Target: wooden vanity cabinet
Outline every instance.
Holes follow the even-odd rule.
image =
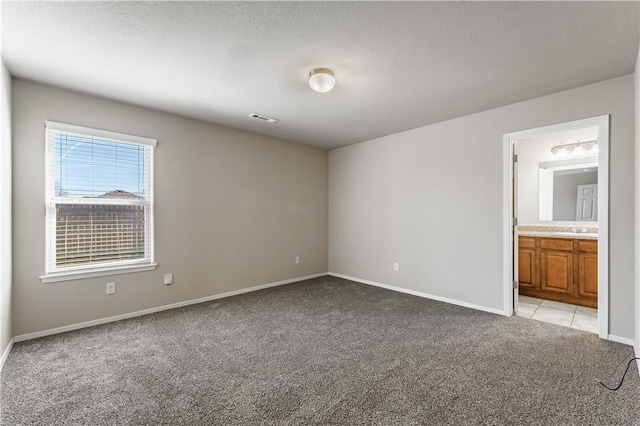
[[[518,267],[518,280],[520,287],[531,288],[538,288],[537,283],[538,283],[537,274],[537,266],[535,244],[535,238],[525,237],[520,237],[519,240]]]
[[[590,307],[597,307],[597,241],[590,240],[531,237],[519,237],[518,269],[519,293],[524,295]]]

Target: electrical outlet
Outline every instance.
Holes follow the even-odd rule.
[[[395,262],[397,263],[394,263],[393,268],[394,271],[398,272],[399,270],[399,263]]]
[[[106,283],[106,295],[115,294],[116,291],[115,282],[109,282],[111,283]]]
[[[167,274],[164,274],[164,283],[165,285],[169,285],[172,284],[173,280],[173,274],[169,274],[171,273]]]
[[[300,256],[296,256],[295,259],[295,263],[298,264],[301,262]]]

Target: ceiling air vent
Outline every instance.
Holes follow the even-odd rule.
[[[279,121],[279,119],[272,118],[267,116],[256,113],[252,113],[248,116],[251,118],[252,118],[263,121],[273,124]]]

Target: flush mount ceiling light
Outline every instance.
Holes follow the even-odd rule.
[[[309,86],[315,91],[319,93],[325,93],[333,89],[336,83],[333,71],[327,68],[317,68],[310,71],[309,76]]]
[[[566,144],[562,144],[554,146],[551,150],[552,153],[558,156],[562,156],[590,154],[594,154],[598,152],[598,140],[589,141]]]

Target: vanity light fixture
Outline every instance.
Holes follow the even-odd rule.
[[[588,141],[565,144],[555,145],[551,150],[552,153],[558,156],[578,155],[589,154],[594,154],[598,152],[598,140],[591,140],[593,141]]]
[[[309,86],[315,91],[319,93],[325,93],[333,89],[336,83],[336,79],[332,70],[327,68],[317,68],[310,71],[309,76]]]

